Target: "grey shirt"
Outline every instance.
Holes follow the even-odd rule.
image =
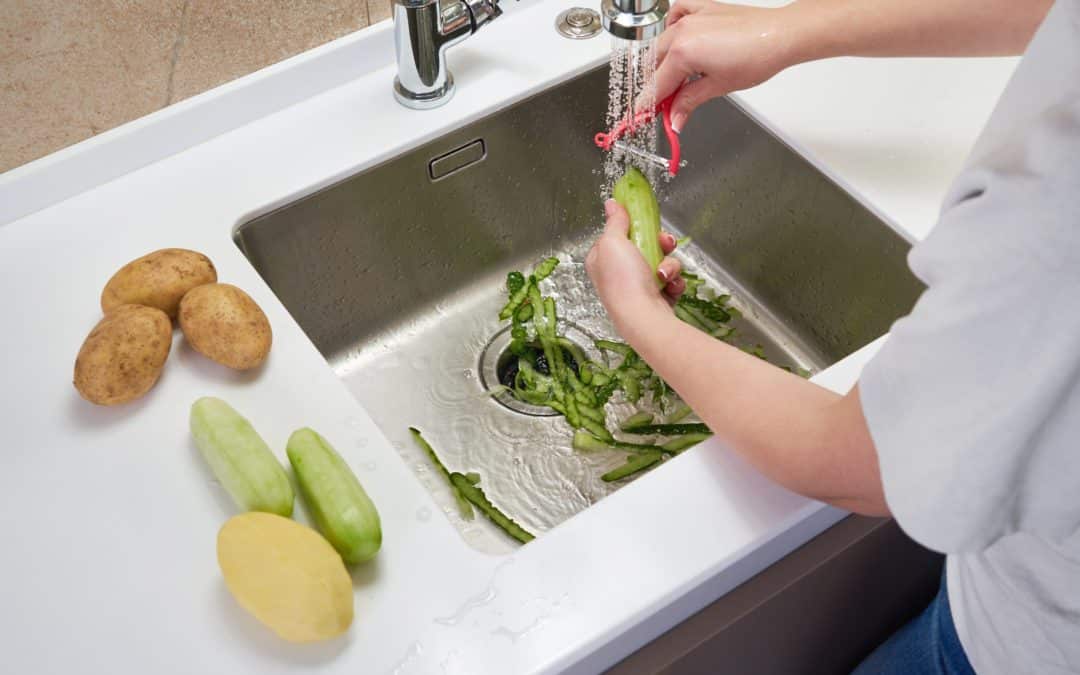
[[[920,543],[946,553],[949,598],[960,639],[975,670],[983,674],[1033,674],[1080,673],[1080,0],[1058,0],[1033,40],[963,171],[947,195],[938,226],[910,253],[910,267],[928,287],[909,316],[897,322],[881,351],[866,367],[860,382],[863,409],[878,452],[886,499],[899,524]]]

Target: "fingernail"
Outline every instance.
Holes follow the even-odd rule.
[[[604,202],[605,215],[610,216],[613,214],[614,208],[617,203],[614,199],[610,198]]]
[[[663,268],[657,268],[657,274],[665,284],[669,282],[669,273]]]
[[[687,114],[680,111],[672,114],[672,128],[675,133],[680,134],[683,127],[687,119]]]
[[[664,234],[665,241],[670,247],[674,249],[677,245],[677,241],[675,237],[669,233]]]

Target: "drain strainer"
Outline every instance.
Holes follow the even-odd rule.
[[[593,37],[598,34],[602,27],[601,18],[597,12],[588,8],[574,7],[561,12],[556,19],[556,27],[559,33],[565,37],[572,39],[585,39]]]
[[[517,357],[508,350],[511,340],[510,327],[506,327],[494,335],[481,353],[479,368],[481,386],[487,391],[510,385],[517,370]],[[606,365],[606,355],[594,346],[595,339],[578,325],[559,319],[558,324],[558,333],[581,349],[589,359]],[[555,416],[560,414],[550,408],[521,401],[508,392],[501,391],[492,397],[503,406],[515,412],[532,416]],[[568,365],[576,369],[578,365],[571,354],[564,350]]]

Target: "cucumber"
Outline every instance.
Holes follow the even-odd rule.
[[[382,538],[380,518],[374,505],[351,470],[341,457],[323,437],[308,427],[293,432],[287,443],[287,455],[296,475],[299,487],[319,530],[348,564],[357,564],[371,559],[379,550]]]
[[[613,190],[613,198],[628,211],[630,220],[629,237],[636,245],[654,272],[664,258],[659,239],[661,222],[659,206],[653,189],[645,175],[635,167],[630,167],[616,183]],[[664,282],[657,277],[658,285],[663,286]]]
[[[223,400],[211,396],[196,400],[190,410],[190,429],[198,448],[214,475],[241,510],[268,512],[287,517],[292,515],[294,500],[294,494],[284,468],[249,422]]]

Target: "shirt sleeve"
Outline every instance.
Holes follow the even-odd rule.
[[[911,268],[928,286],[909,316],[897,322],[881,351],[867,366],[859,383],[863,410],[878,453],[886,501],[901,527],[926,546],[949,554],[983,549],[1005,535],[1023,530],[1054,539],[1066,538],[1080,527],[1080,311],[1080,101],[1050,109],[1028,133],[1024,143],[1005,146],[962,174],[952,189],[938,226],[910,255]]]

